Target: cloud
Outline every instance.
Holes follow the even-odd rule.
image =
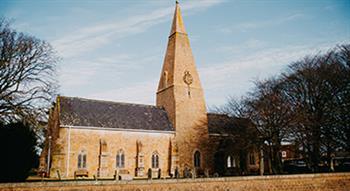
[[[155,25],[166,21],[170,18],[173,13],[173,6],[170,7],[160,8],[146,14],[138,15],[127,18],[125,18],[121,21],[115,21],[115,20],[101,24],[86,27],[80,30],[62,37],[54,41],[53,40],[53,44],[58,51],[64,58],[68,58],[76,56],[82,53],[94,50],[108,43],[110,43],[114,40],[138,33],[142,32]],[[194,1],[182,4],[182,10],[202,10],[215,5],[222,2],[222,0],[205,0],[200,2]]]
[[[137,83],[126,86],[128,87],[123,87],[118,89],[114,89],[88,95],[89,98],[104,100],[108,100],[122,102],[137,103],[154,105],[155,101],[155,95],[158,82],[156,79],[155,79],[145,82]]]
[[[326,51],[335,46],[332,44],[317,44],[319,45],[292,46],[292,45],[281,48],[271,48],[260,51],[257,51],[241,59],[232,59],[211,66],[200,68],[199,71],[204,88],[207,96],[216,98],[213,100],[207,99],[209,105],[216,103],[223,103],[227,97],[232,95],[238,97],[244,95],[249,89],[253,87],[253,81],[259,79],[264,79],[273,75],[278,75],[289,64],[307,55],[313,54]],[[215,96],[211,96],[212,92],[216,92]]]
[[[94,79],[109,78],[116,80],[125,73],[129,73],[132,70],[138,70],[149,63],[153,63],[158,59],[159,55],[152,55],[140,56],[140,53],[130,54],[121,54],[103,55],[92,58],[90,57],[82,57],[81,54],[91,51],[98,51],[98,49],[110,43],[116,43],[116,40],[135,34],[140,33],[157,24],[172,19],[174,6],[157,9],[148,13],[124,18],[120,21],[113,20],[100,24],[88,26],[58,39],[53,42],[54,47],[58,50],[59,54],[64,58],[64,64],[60,71],[59,78],[62,92],[66,93],[73,94],[77,88],[82,88],[86,92],[96,92],[89,90],[89,85]],[[99,93],[92,93],[89,97],[100,99],[131,101],[149,103],[155,100],[149,97],[154,94],[157,83],[148,83],[132,84],[132,82],[127,82],[127,87],[111,90],[104,90],[99,88]],[[196,1],[192,1],[181,5],[182,10],[191,10],[191,13],[202,10],[222,2],[222,0],[206,0],[199,3]],[[107,70],[117,71],[112,75]],[[90,94],[88,93],[82,96]]]
[[[137,70],[148,65],[154,61],[160,55],[154,55],[141,57],[138,55],[133,55],[124,54],[120,55],[115,55],[111,57],[98,58],[95,62],[88,62],[82,71],[77,70],[73,70],[64,76],[66,82],[63,86],[67,89],[82,88],[91,81],[91,79],[95,78],[95,75],[102,74],[108,74],[109,71],[115,71],[112,76],[108,76],[109,81],[115,81],[125,82],[123,83],[118,85],[122,87],[117,88],[107,89],[107,90],[99,88],[99,91],[93,91],[82,96],[86,96],[89,98],[105,100],[109,100],[121,102],[139,103],[148,104],[154,104],[155,98],[155,94],[158,83],[157,75],[155,78],[140,82],[133,83],[131,82],[126,82],[125,79],[110,79],[113,78],[118,78],[124,73],[130,74],[132,70],[133,71]],[[107,71],[102,71],[104,70],[109,70]]]
[[[227,60],[227,61],[206,67],[198,68],[205,94],[208,106],[215,104],[223,104],[229,96],[239,97],[245,94],[253,85],[252,81],[256,79],[263,79],[273,75],[277,75],[290,63],[308,55],[326,51],[333,47],[335,44],[317,44],[319,45],[292,46],[288,46],[281,48],[271,48],[255,52],[244,58]],[[90,98],[123,102],[150,104],[154,105],[155,102],[156,90],[158,83],[158,75],[154,78],[144,82],[134,83],[129,83],[119,88],[93,93],[86,95]]]
[[[68,60],[65,64],[66,67],[60,69],[59,74],[60,72],[59,80],[64,92],[65,91],[71,89],[78,88],[90,83],[92,79],[96,79],[96,76],[107,75],[111,75],[111,70],[114,79],[118,78],[121,74],[129,72],[133,70],[137,70],[146,65],[153,62],[159,55],[150,55],[145,56],[126,54],[114,54],[114,55],[102,57],[98,57],[91,60],[81,59],[72,59]]]
[[[247,51],[249,48],[251,52],[253,48],[254,49],[260,49],[266,46],[268,43],[264,41],[256,39],[248,39],[248,40],[238,45],[224,46],[221,47],[216,49],[216,51],[223,52],[233,53],[236,54],[243,51],[247,52]]]
[[[236,24],[235,26],[231,27],[224,27],[220,29],[221,32],[226,33],[230,33],[234,31],[241,31],[254,30],[256,29],[270,27],[283,24],[288,22],[297,20],[305,17],[305,15],[300,13],[295,13],[297,14],[294,14],[283,17],[278,18],[274,18],[270,20],[265,20],[253,22],[247,22]]]
[[[71,60],[71,62],[65,64],[70,67],[68,68],[64,68],[60,67],[59,70],[59,78],[60,84],[63,89],[68,89],[72,87],[77,87],[82,85],[88,83],[90,78],[95,75],[98,70],[99,66],[96,62],[84,60]],[[85,67],[80,67],[83,66]]]

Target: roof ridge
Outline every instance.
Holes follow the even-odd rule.
[[[130,105],[146,107],[150,107],[155,108],[162,109],[164,108],[153,105],[141,104],[137,103],[121,102],[113,101],[109,100],[105,100],[95,99],[79,97],[63,96],[60,95],[59,97],[61,98],[76,99],[82,100],[85,101],[92,101],[101,102],[110,103],[126,105]]]

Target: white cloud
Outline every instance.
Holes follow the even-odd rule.
[[[294,21],[303,18],[307,17],[306,16],[305,14],[297,13],[295,14],[290,15],[283,17],[279,17],[268,20],[264,20],[252,22],[247,22],[236,24],[232,27],[224,27],[220,28],[220,31],[224,33],[230,33],[234,31],[244,31],[257,29],[262,28],[270,27],[283,24],[288,22],[290,21]]]
[[[223,104],[226,100],[226,98],[232,95],[238,97],[244,94],[253,85],[252,81],[256,79],[262,79],[272,75],[278,75],[284,67],[285,67],[290,63],[299,59],[307,55],[323,52],[332,48],[335,44],[320,44],[316,46],[287,46],[281,49],[276,48],[272,48],[256,52],[244,58],[235,60],[230,60],[204,68],[199,68],[202,84],[205,91],[208,105],[219,104]],[[149,81],[131,84],[128,84],[121,88],[98,92],[88,95],[89,98],[125,102],[149,104],[155,104],[156,89],[158,84],[158,79],[157,77]],[[208,94],[212,95],[214,91],[215,96],[208,97]]]
[[[78,31],[76,31],[54,41],[53,44],[60,54],[65,58],[73,57],[80,54],[84,52],[91,51],[96,49],[119,38],[142,32],[146,30],[152,26],[165,21],[169,19],[173,13],[173,6],[171,7],[160,8],[146,14],[138,15],[127,18],[123,18],[122,21],[112,21],[97,25],[89,26]],[[221,0],[205,0],[200,2],[194,1],[189,2],[182,5],[182,9],[187,10],[201,10],[217,4],[223,1]]]
[[[65,64],[70,68],[59,68],[59,78],[60,84],[63,89],[71,88],[72,87],[76,87],[84,84],[89,83],[89,79],[96,74],[97,70],[99,67],[97,63],[95,62],[88,61],[84,60],[79,61],[75,60],[73,60],[70,62]],[[83,66],[85,67],[80,67]]]
[[[326,51],[335,46],[332,44],[320,44],[313,46],[287,46],[283,48],[272,48],[259,51],[253,53],[244,58],[238,59],[234,59],[199,69],[202,83],[206,93],[206,95],[211,94],[211,92],[224,92],[221,94],[215,94],[216,105],[220,99],[222,104],[228,96],[241,96],[253,86],[253,81],[257,79],[264,79],[273,75],[277,75],[290,63],[308,55]]]
[[[248,39],[248,40],[238,45],[223,46],[219,48],[216,49],[216,51],[223,52],[235,53],[236,54],[240,52],[246,51],[249,49],[260,49],[267,45],[268,43],[264,41],[256,39]]]
[[[156,90],[158,83],[156,79],[154,79],[149,81],[140,83],[132,84],[122,88],[105,91],[88,95],[88,99],[89,98],[104,100],[108,100],[122,102],[137,103],[154,105],[155,101],[155,96]]]
[[[85,86],[102,74],[110,72],[104,70],[114,70],[113,78],[117,78],[118,74],[126,73],[144,66],[152,62],[157,59],[160,55],[140,56],[140,53],[130,54],[123,54],[103,55],[93,58],[82,58],[80,54],[95,50],[96,51],[101,47],[111,43],[117,44],[116,40],[131,35],[142,32],[157,24],[171,19],[174,10],[174,6],[169,7],[165,7],[140,15],[124,18],[120,21],[110,21],[96,25],[88,26],[65,36],[54,41],[53,44],[60,54],[64,59],[64,64],[60,71],[59,79],[61,86],[62,93],[74,92],[74,89],[80,88],[84,88],[86,93],[92,90],[86,90]],[[143,83],[128,85],[131,83],[126,81],[126,87],[118,89],[104,91],[99,88],[99,93],[93,93],[87,97],[102,99],[150,103],[154,103],[154,97],[149,97],[155,94],[156,80],[155,83]],[[199,2],[193,1],[187,3],[181,4],[181,9],[186,10],[199,11],[222,2],[222,0],[207,0]]]
[[[265,21],[257,22],[252,22],[242,23],[237,25],[237,28],[244,30],[250,29],[254,29],[266,27],[270,27],[276,25],[278,25],[304,17],[304,14],[298,14],[300,13],[296,14],[295,14],[280,18]]]
[[[81,87],[89,83],[94,78],[96,78],[96,75],[111,74],[110,71],[113,71],[114,78],[117,78],[121,73],[128,72],[139,69],[149,63],[154,62],[158,55],[145,56],[126,54],[116,54],[106,57],[98,57],[94,59],[90,60],[82,59],[71,59],[65,63],[65,68],[60,68],[60,72],[59,80],[61,85],[64,92],[69,89],[73,89],[79,87]]]

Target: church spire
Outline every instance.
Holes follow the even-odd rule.
[[[186,33],[182,17],[180,8],[179,3],[180,2],[176,1],[176,5],[173,21],[171,30],[170,35],[170,36],[177,32],[179,33],[183,33],[186,34]]]
[[[159,99],[161,93],[167,89],[173,87],[174,85],[179,86],[185,86],[188,90],[187,94],[191,97],[191,93],[193,88],[197,89],[202,90],[198,73],[196,68],[194,59],[192,53],[188,36],[185,30],[184,23],[181,14],[179,3],[177,1],[176,5],[174,15],[166,52],[162,70],[162,74],[160,78],[157,94]],[[161,103],[157,101],[157,105]],[[186,81],[183,80],[186,78]]]
[[[206,157],[204,145],[208,145],[204,141],[208,139],[207,116],[206,107],[203,90],[201,86],[200,80],[192,53],[188,36],[185,30],[184,23],[181,14],[179,5],[177,2],[176,4],[174,16],[163,65],[158,87],[156,99],[156,105],[166,110],[169,119],[175,130],[175,141],[179,150],[178,160],[182,167],[186,164],[191,168],[195,168],[193,162],[193,153],[200,152]]]

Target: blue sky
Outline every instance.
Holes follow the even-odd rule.
[[[50,42],[62,58],[59,64],[58,76],[61,95],[147,104],[155,104],[155,95],[162,66],[175,4],[174,0],[150,0],[146,1],[136,0],[95,0],[45,0],[0,0],[0,15],[12,19],[14,28]],[[229,96],[238,98],[245,95],[253,86],[253,81],[278,74],[290,63],[306,55],[323,52],[339,44],[350,42],[350,0],[344,0],[292,0],[274,0],[268,1],[256,0],[179,0],[186,28],[204,89],[208,107],[223,105]]]

